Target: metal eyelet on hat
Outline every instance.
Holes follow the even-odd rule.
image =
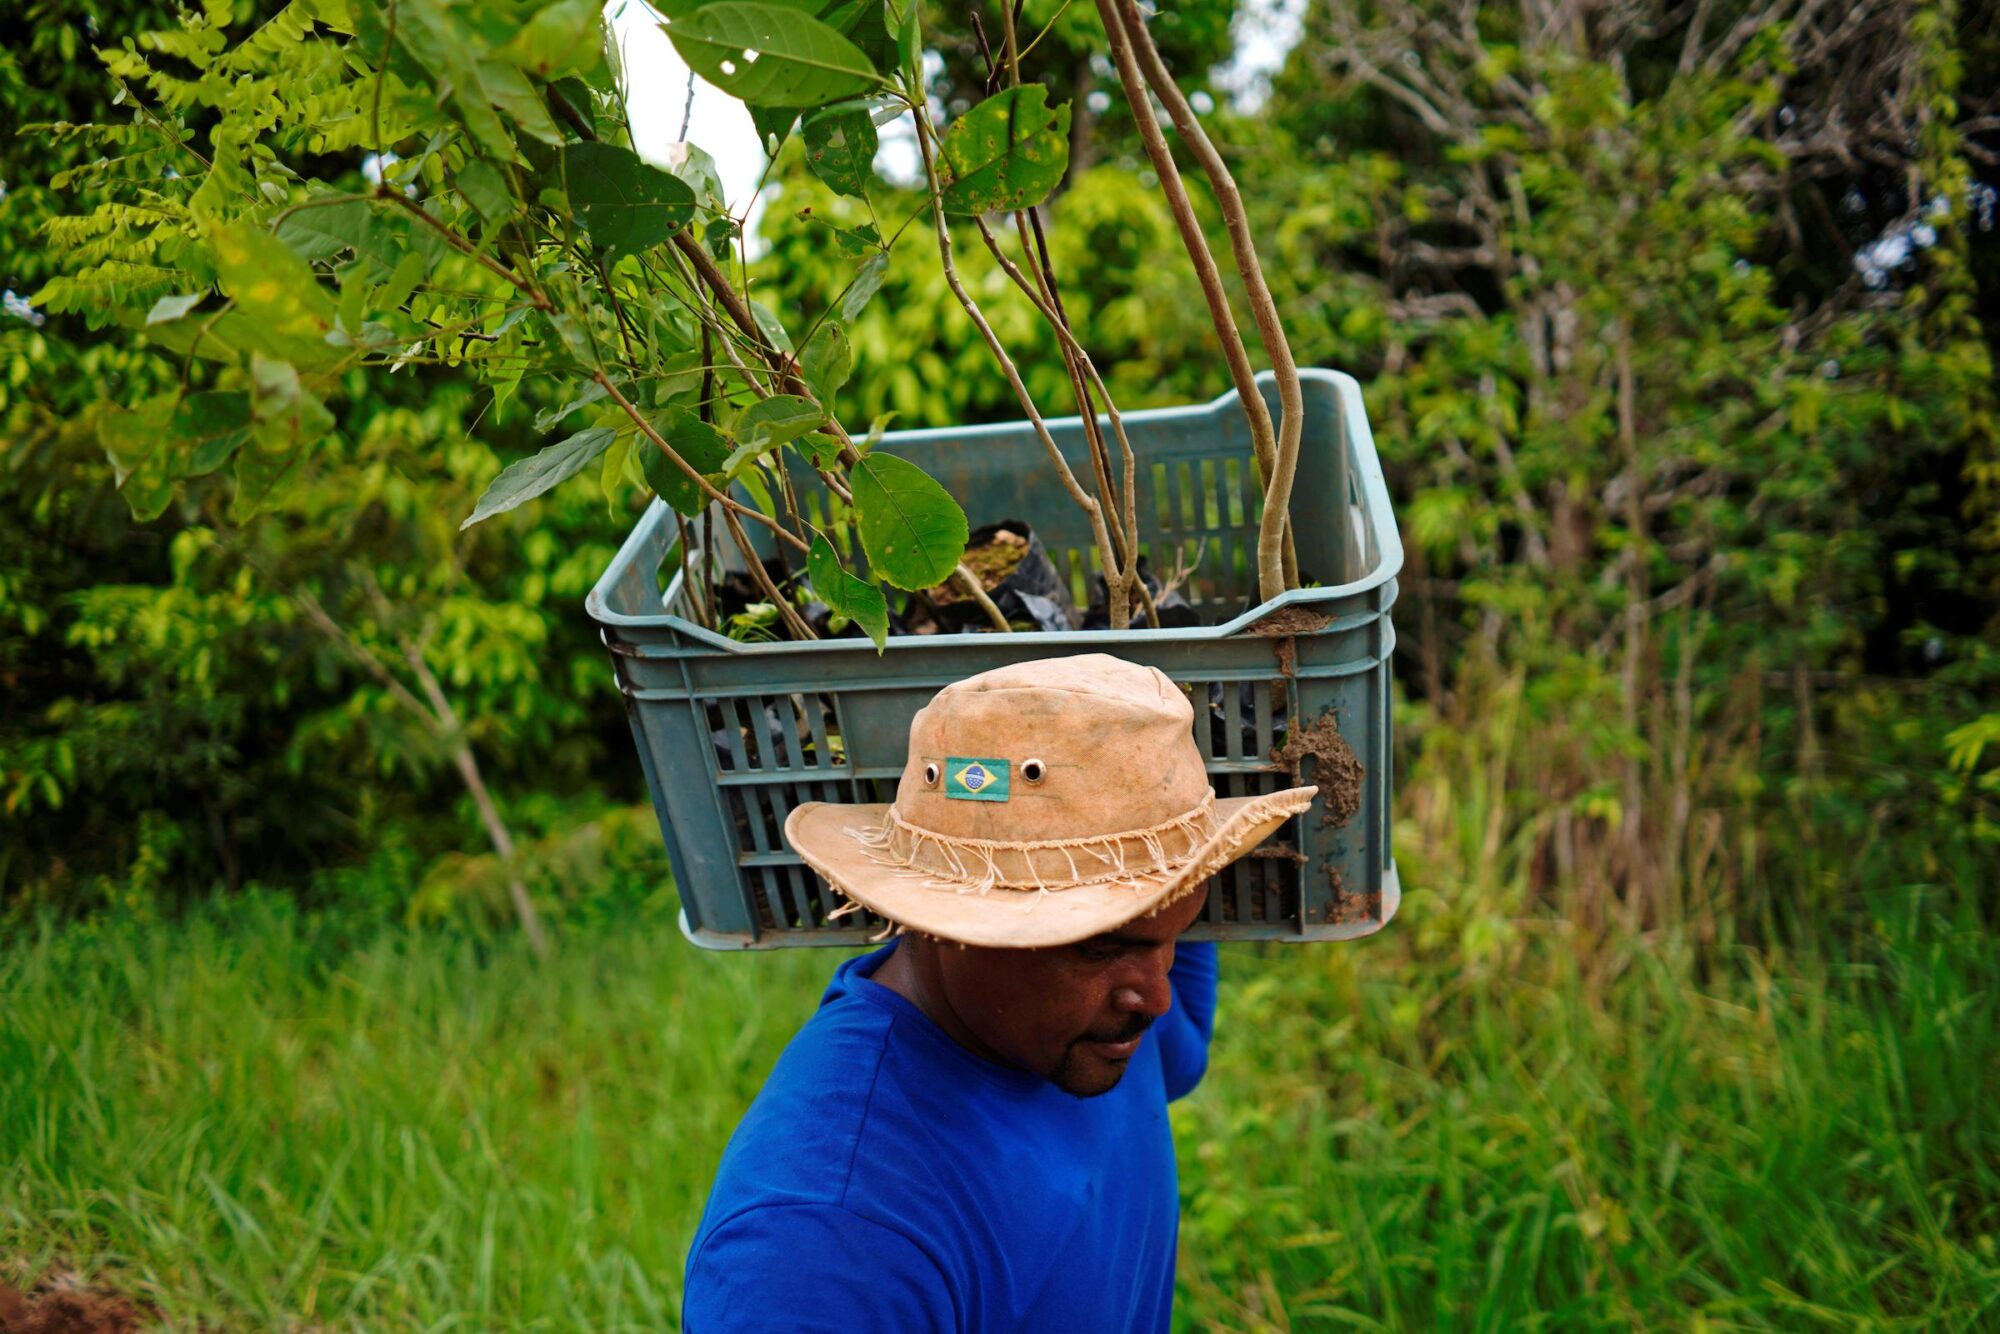
[[[1042,782],[1046,776],[1046,765],[1040,758],[1030,758],[1021,764],[1021,774],[1025,782],[1033,784]]]
[[[936,786],[940,776],[940,769],[938,763],[933,762],[925,764],[924,775],[925,786]]]

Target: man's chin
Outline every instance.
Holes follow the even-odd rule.
[[[1081,1099],[1092,1098],[1109,1092],[1121,1082],[1129,1065],[1129,1060],[1109,1061],[1089,1057],[1073,1052],[1050,1074],[1050,1081],[1063,1091]]]

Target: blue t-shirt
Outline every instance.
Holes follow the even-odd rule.
[[[1148,1029],[1118,1086],[1097,1098],[1079,1099],[1036,1075],[996,1064],[965,1050],[903,996],[870,979],[895,945],[841,963],[817,1011],[789,1045],[728,1145],[687,1262],[683,1317],[686,1334],[744,1331],[962,1331],[977,1334],[1017,1331],[1164,1331],[1169,1329],[1178,1221],[1177,1175],[1166,1104],[1192,1090],[1204,1072],[1216,998],[1217,962],[1214,944],[1181,942],[1171,972],[1173,1006]]]

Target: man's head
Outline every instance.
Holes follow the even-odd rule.
[[[913,983],[912,999],[961,1044],[991,1060],[1040,1074],[1077,1097],[1092,1097],[1112,1090],[1122,1078],[1145,1030],[1170,1007],[1168,976],[1177,938],[1199,916],[1206,894],[1200,889],[1151,914],[1074,943],[1031,950],[964,946],[920,936],[905,936],[896,953],[905,957],[886,983]]]
[[[1207,771],[1189,693],[1161,671],[1096,653],[1010,664],[948,685],[914,716],[893,804],[802,802],[786,816],[785,839],[804,861],[851,901],[914,933],[1000,951],[1063,947],[1110,933],[1119,925],[1165,909],[1311,806],[1317,789],[1309,785],[1241,796],[1217,795]]]

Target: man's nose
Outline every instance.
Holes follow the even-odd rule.
[[[1120,978],[1112,993],[1112,1003],[1119,1012],[1144,1015],[1156,1019],[1165,1014],[1171,1005],[1171,990],[1168,974],[1168,960],[1149,961],[1134,968],[1132,972]]]

